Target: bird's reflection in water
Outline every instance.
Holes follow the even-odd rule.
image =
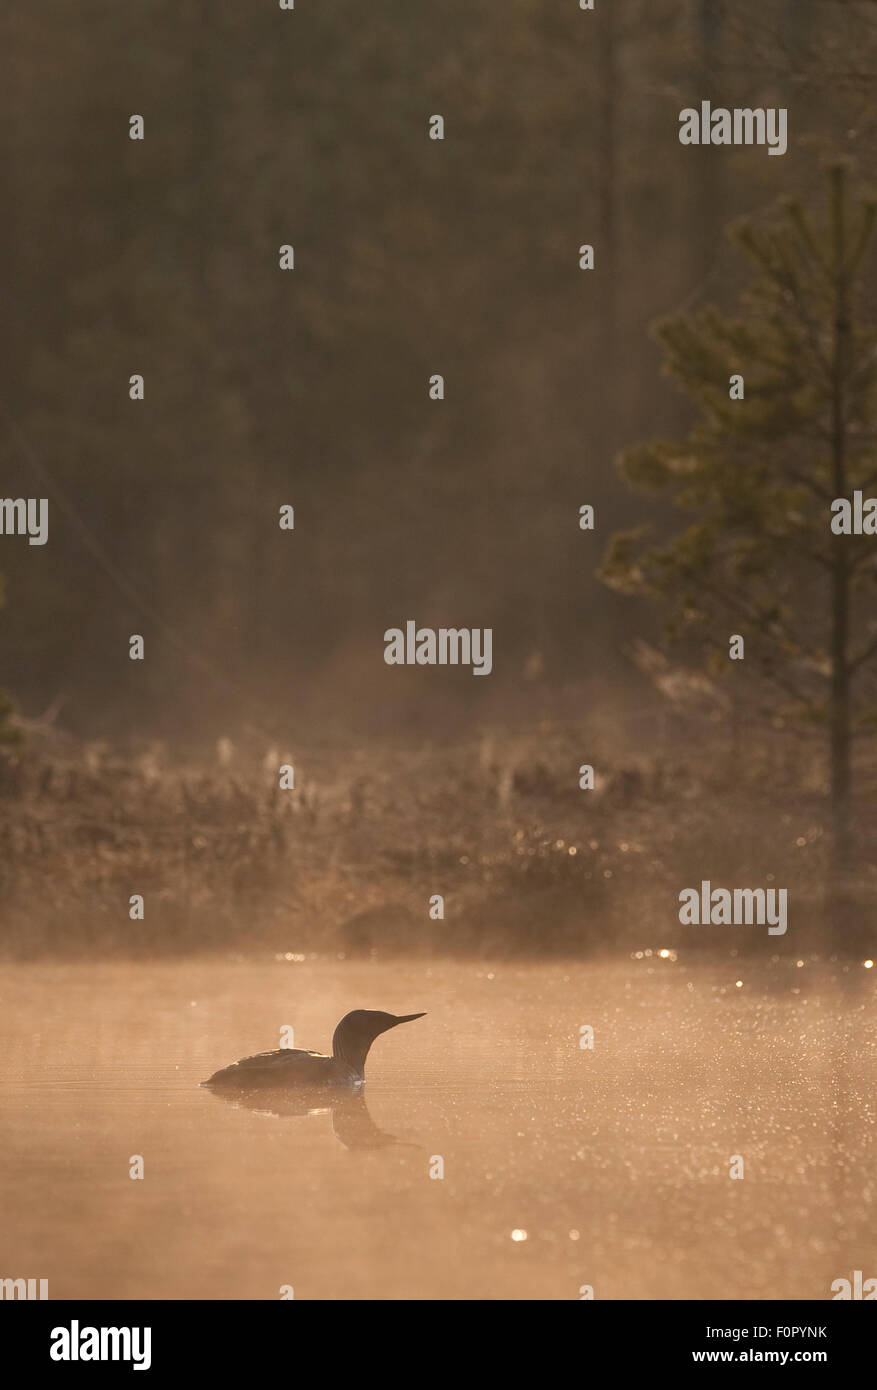
[[[327,1097],[326,1090],[290,1089],[270,1090],[263,1088],[249,1092],[228,1092],[211,1087],[212,1094],[219,1096],[225,1103],[237,1108],[244,1108],[258,1114],[287,1118],[304,1118],[332,1113],[334,1135],[346,1148],[358,1150],[384,1148],[393,1146],[419,1148],[418,1144],[400,1139],[379,1129],[370,1115],[363,1092],[331,1094]]]

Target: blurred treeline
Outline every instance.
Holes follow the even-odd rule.
[[[209,737],[245,725],[394,729],[478,721],[527,699],[540,710],[595,681],[630,688],[623,627],[652,632],[653,614],[606,591],[593,576],[610,531],[643,515],[611,467],[617,449],[683,423],[684,405],[663,378],[648,327],[657,315],[709,301],[733,304],[741,270],[721,232],[731,217],[765,208],[784,193],[819,196],[822,157],[849,152],[869,178],[877,124],[877,4],[824,0],[598,0],[593,14],[566,0],[301,0],[293,13],[253,0],[45,0],[1,15],[0,143],[6,194],[0,228],[5,304],[0,334],[0,493],[51,498],[49,544],[0,539],[7,602],[0,614],[0,682],[31,716],[62,699],[64,725],[78,735]],[[412,617],[425,624],[494,627],[494,675],[385,668],[382,632]],[[788,106],[790,151],[681,147],[677,113],[708,98],[717,106]],[[597,506],[597,535],[577,530],[580,503]],[[128,636],[145,635],[147,661],[128,661]],[[145,402],[128,400],[130,374],[145,375]],[[445,375],[446,400],[428,400],[430,374]],[[579,245],[595,245],[596,270],[578,269]],[[295,533],[278,529],[278,508],[295,506]],[[446,119],[444,143],[427,139],[429,116]],[[145,117],[145,142],[127,139],[132,113]],[[295,246],[295,271],[277,268],[281,244]]]

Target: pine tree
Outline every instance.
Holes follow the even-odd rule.
[[[713,670],[728,669],[728,634],[744,635],[747,675],[754,669],[771,718],[823,727],[828,748],[836,864],[848,858],[853,738],[872,729],[877,716],[874,681],[877,629],[873,600],[877,566],[877,536],[833,534],[831,503],[877,484],[877,316],[874,311],[873,241],[877,204],[868,197],[853,198],[847,164],[837,161],[827,171],[827,208],[820,218],[790,198],[765,225],[745,220],[731,228],[732,239],[755,269],[738,317],[728,317],[715,308],[668,318],[655,327],[669,370],[695,404],[698,419],[681,443],[657,442],[628,450],[618,462],[630,485],[670,496],[675,506],[696,515],[691,524],[659,546],[647,543],[644,528],[614,535],[604,561],[602,579],[619,591],[649,595],[671,604],[667,637],[692,639]],[[744,399],[733,399],[730,377],[744,377]]]

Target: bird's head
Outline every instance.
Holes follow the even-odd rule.
[[[347,1063],[361,1074],[369,1050],[376,1037],[400,1024],[422,1017],[423,1013],[398,1016],[381,1011],[355,1010],[346,1015],[338,1024],[333,1037],[333,1057]]]

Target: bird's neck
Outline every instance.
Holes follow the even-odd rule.
[[[364,1077],[364,1066],[371,1044],[354,1043],[350,1040],[346,1041],[342,1038],[333,1040],[333,1058],[351,1069],[360,1080]]]

